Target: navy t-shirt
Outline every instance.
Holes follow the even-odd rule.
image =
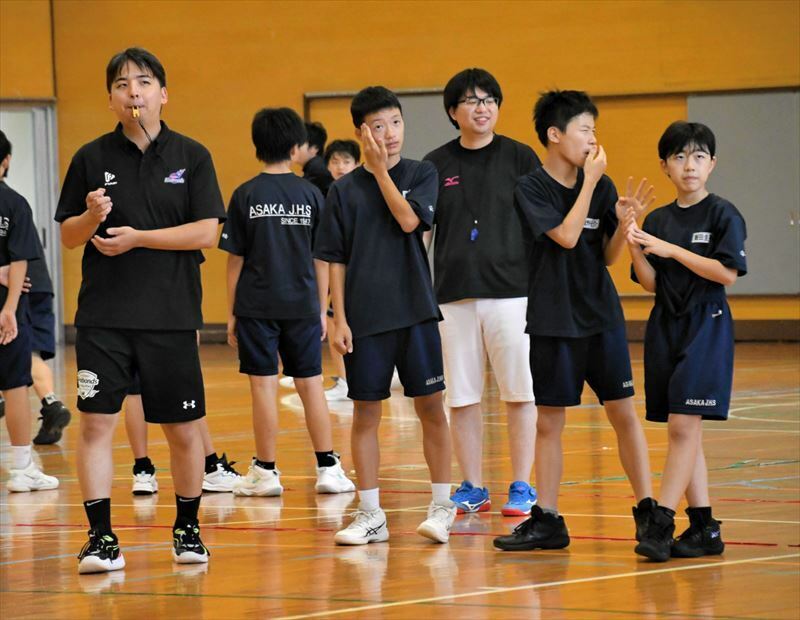
[[[224,220],[225,212],[211,156],[205,147],[191,139],[172,131],[162,122],[160,132],[144,153],[123,134],[121,126],[84,146],[73,157],[63,184],[55,217],[59,223],[86,211],[86,194],[103,187],[114,203],[107,218],[97,229],[96,235],[107,237],[106,230],[111,227],[130,226],[138,230],[162,229],[213,218]],[[136,248],[117,256],[104,256],[89,240],[84,247],[82,263],[82,278],[75,323],[79,327],[92,327],[157,330],[196,330],[202,326],[201,305],[202,292],[200,266],[204,259],[200,250],[160,250]]]
[[[421,222],[417,229],[409,233],[403,231],[388,207],[372,174],[362,167],[339,179],[330,188],[315,245],[315,257],[328,262],[346,264],[345,307],[348,323],[355,338],[386,332],[440,317],[433,290],[427,257],[422,238],[423,231],[430,229],[434,219],[438,182],[437,173],[433,163],[402,159],[388,171],[391,178],[409,203]]]
[[[33,261],[41,257],[41,247],[38,239],[33,221],[31,208],[23,197],[0,180],[0,267],[22,260]],[[20,297],[16,314],[17,321],[23,323],[28,322],[28,308],[27,295],[23,293]],[[8,294],[8,288],[0,284],[0,308],[5,304]]]
[[[718,260],[726,267],[735,269],[740,277],[747,273],[745,246],[746,232],[745,221],[734,205],[719,196],[710,194],[696,205],[684,208],[678,206],[676,201],[654,210],[645,218],[642,229],[653,236],[707,258]],[[656,271],[656,303],[661,305],[674,316],[688,313],[697,303],[725,299],[725,288],[722,284],[708,280],[698,275],[676,260],[649,255],[647,259]],[[631,276],[634,281],[639,282],[632,267]]]
[[[615,208],[618,196],[612,181],[605,174],[595,187],[583,229],[574,248],[566,249],[551,239],[546,233],[561,224],[577,199],[584,181],[584,172],[580,168],[574,188],[565,187],[550,176],[542,167],[520,179],[515,191],[516,205],[519,211],[529,245],[529,282],[526,332],[534,335],[572,338],[589,336],[615,328],[625,322],[618,295],[605,264],[604,252],[605,238],[613,236],[618,224]]]
[[[435,219],[434,283],[439,304],[470,298],[502,298],[525,297],[527,288],[528,268],[522,232],[514,208],[514,191],[518,178],[538,168],[542,163],[530,147],[504,136],[495,135],[491,143],[480,149],[465,149],[456,138],[428,154],[425,159],[433,162],[439,173],[440,186]],[[473,240],[473,229],[478,232]]]
[[[219,244],[220,249],[245,258],[236,290],[234,315],[243,317],[273,319],[308,318],[320,315],[319,301],[312,253],[313,243],[324,198],[315,186],[291,173],[279,174],[262,173],[237,188],[232,196]]]

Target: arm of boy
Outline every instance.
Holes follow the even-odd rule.
[[[603,146],[593,147],[587,156],[584,165],[584,182],[577,199],[560,225],[546,232],[551,239],[566,249],[573,249],[576,245],[583,229],[590,206],[592,196],[597,184],[602,177],[607,165],[607,159]]]
[[[82,214],[70,217],[61,223],[61,232],[62,244],[71,249],[78,247],[88,242],[94,235],[100,224],[105,221],[112,208],[113,204],[110,197],[105,195],[105,188],[100,188],[88,193],[85,200],[87,209]]]
[[[327,335],[327,302],[329,286],[329,263],[318,259],[314,259],[314,265],[316,276],[319,300],[321,329],[321,336],[320,340],[324,341]]]
[[[642,251],[645,256],[652,254],[663,258],[674,259],[696,274],[708,280],[728,286],[732,285],[737,280],[737,273],[736,269],[725,267],[719,260],[703,257],[679,246],[666,242],[635,227],[631,229],[630,239],[643,247]]]
[[[16,313],[24,282],[27,270],[27,260],[19,260],[10,263],[8,275],[8,291],[6,300],[0,312],[0,345],[5,345],[13,341],[18,336],[18,329],[16,317]]]
[[[646,187],[647,179],[643,177],[634,192],[633,190],[633,177],[628,177],[626,184],[626,191],[625,196],[620,197],[616,203],[615,208],[618,224],[613,236],[605,239],[604,256],[606,265],[613,265],[618,258],[626,241],[628,227],[625,223],[629,211],[633,211],[634,220],[647,210],[655,199],[653,184]]]
[[[393,216],[405,233],[411,233],[419,226],[420,220],[409,203],[398,189],[388,173],[388,154],[384,142],[380,138],[376,141],[369,128],[364,122],[360,129],[366,167],[374,176],[379,186],[381,192]]]
[[[226,331],[228,345],[234,348],[238,348],[238,343],[236,335],[236,318],[234,314],[234,309],[236,290],[243,266],[245,257],[233,254],[228,254],[226,273],[227,305],[228,314]]]
[[[215,244],[219,218],[207,218],[200,220],[172,227],[152,230],[138,230],[128,226],[108,228],[106,232],[109,237],[103,238],[96,235],[91,238],[92,244],[103,254],[107,256],[116,256],[138,247],[157,250],[189,251],[210,248]]]
[[[334,310],[334,346],[342,355],[353,352],[352,332],[347,322],[347,318],[345,312],[344,295],[346,272],[346,265],[341,263],[329,263],[330,269],[330,281],[331,297]]]

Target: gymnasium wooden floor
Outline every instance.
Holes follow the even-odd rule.
[[[498,514],[510,475],[503,414],[494,389],[487,394],[485,477],[498,511],[457,518],[450,545],[435,545],[413,533],[428,503],[429,491],[418,426],[409,402],[397,391],[385,405],[382,428],[382,502],[389,516],[390,543],[348,548],[335,547],[331,536],[355,504],[354,496],[315,496],[314,461],[296,393],[283,389],[278,463],[286,489],[283,498],[235,498],[229,494],[205,494],[201,509],[203,536],[213,553],[209,566],[174,566],[169,549],[174,503],[166,445],[160,429],[151,428],[151,457],[159,469],[160,493],[152,498],[130,495],[131,454],[120,423],[115,444],[116,470],[113,492],[113,518],[127,561],[126,570],[104,575],[78,576],[76,556],[85,538],[86,526],[74,466],[77,420],[68,428],[60,445],[35,449],[46,471],[61,478],[60,490],[26,494],[1,493],[0,615],[4,618],[188,618],[221,620],[243,618],[750,618],[799,618],[800,610],[800,350],[796,344],[743,344],[739,346],[731,421],[706,427],[705,443],[716,515],[724,521],[725,556],[652,564],[633,554],[632,496],[619,464],[613,433],[602,412],[588,393],[585,405],[570,412],[564,439],[566,458],[561,503],[573,541],[568,549],[555,552],[503,553],[492,550],[492,536],[510,531],[519,521]],[[202,347],[211,425],[218,452],[224,450],[244,471],[253,451],[247,380],[238,374],[233,351],[219,344]],[[350,405],[332,406],[336,447],[349,468]],[[656,479],[663,466],[666,444],[664,427],[645,424]],[[70,404],[74,403],[74,355],[67,349],[58,375]],[[632,345],[637,387],[642,385],[641,345]],[[8,475],[8,435],[2,426],[2,481]],[[636,405],[644,413],[641,392]]]

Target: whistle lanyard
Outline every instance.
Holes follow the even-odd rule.
[[[491,149],[495,142],[496,135],[492,142],[479,151],[486,149],[486,160],[471,167],[469,171],[470,175],[467,180],[463,174],[462,165],[463,158],[459,163],[459,173],[463,189],[464,205],[469,213],[471,224],[469,235],[469,241],[473,243],[477,242],[480,234],[479,223],[479,210],[484,206],[484,211],[489,208],[485,203],[487,191],[487,185],[486,181],[487,173],[487,163],[491,154],[487,149]],[[480,184],[480,197],[477,203],[468,200],[467,196],[472,187],[474,181]],[[471,156],[478,153],[470,153]]]

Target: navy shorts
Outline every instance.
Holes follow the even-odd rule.
[[[653,307],[646,329],[644,351],[646,405],[646,420],[667,422],[669,413],[699,415],[704,419],[727,420],[732,386],[734,350],[733,320],[727,302],[723,301],[701,303],[686,315],[672,316],[659,305]]]
[[[584,381],[588,382],[600,402],[617,400],[633,396],[634,392],[630,357],[624,324],[613,329],[586,337],[570,338],[531,335],[531,348],[530,361],[536,405],[555,407],[566,407],[580,404]]]
[[[301,319],[261,319],[245,317],[237,317],[236,330],[241,373],[258,376],[270,376],[278,374],[278,353],[283,364],[283,374],[294,378],[305,378],[321,375],[321,326],[319,316]]]
[[[31,374],[31,326],[27,324],[18,324],[18,335],[14,340],[5,345],[0,345],[0,391],[31,386],[33,382]]]
[[[362,401],[377,401],[389,398],[393,372],[396,366],[406,397],[426,396],[445,389],[441,343],[437,320],[433,319],[408,327],[354,339],[352,352],[344,356],[347,377],[349,398]]]
[[[55,318],[53,310],[53,295],[49,293],[28,293],[32,334],[32,351],[37,352],[44,361],[55,357]]]
[[[204,389],[195,330],[159,331],[78,327],[76,337],[76,357],[78,372],[78,410],[87,413],[118,413],[138,375],[146,421],[153,423],[173,423],[186,422],[201,418],[205,415]]]

